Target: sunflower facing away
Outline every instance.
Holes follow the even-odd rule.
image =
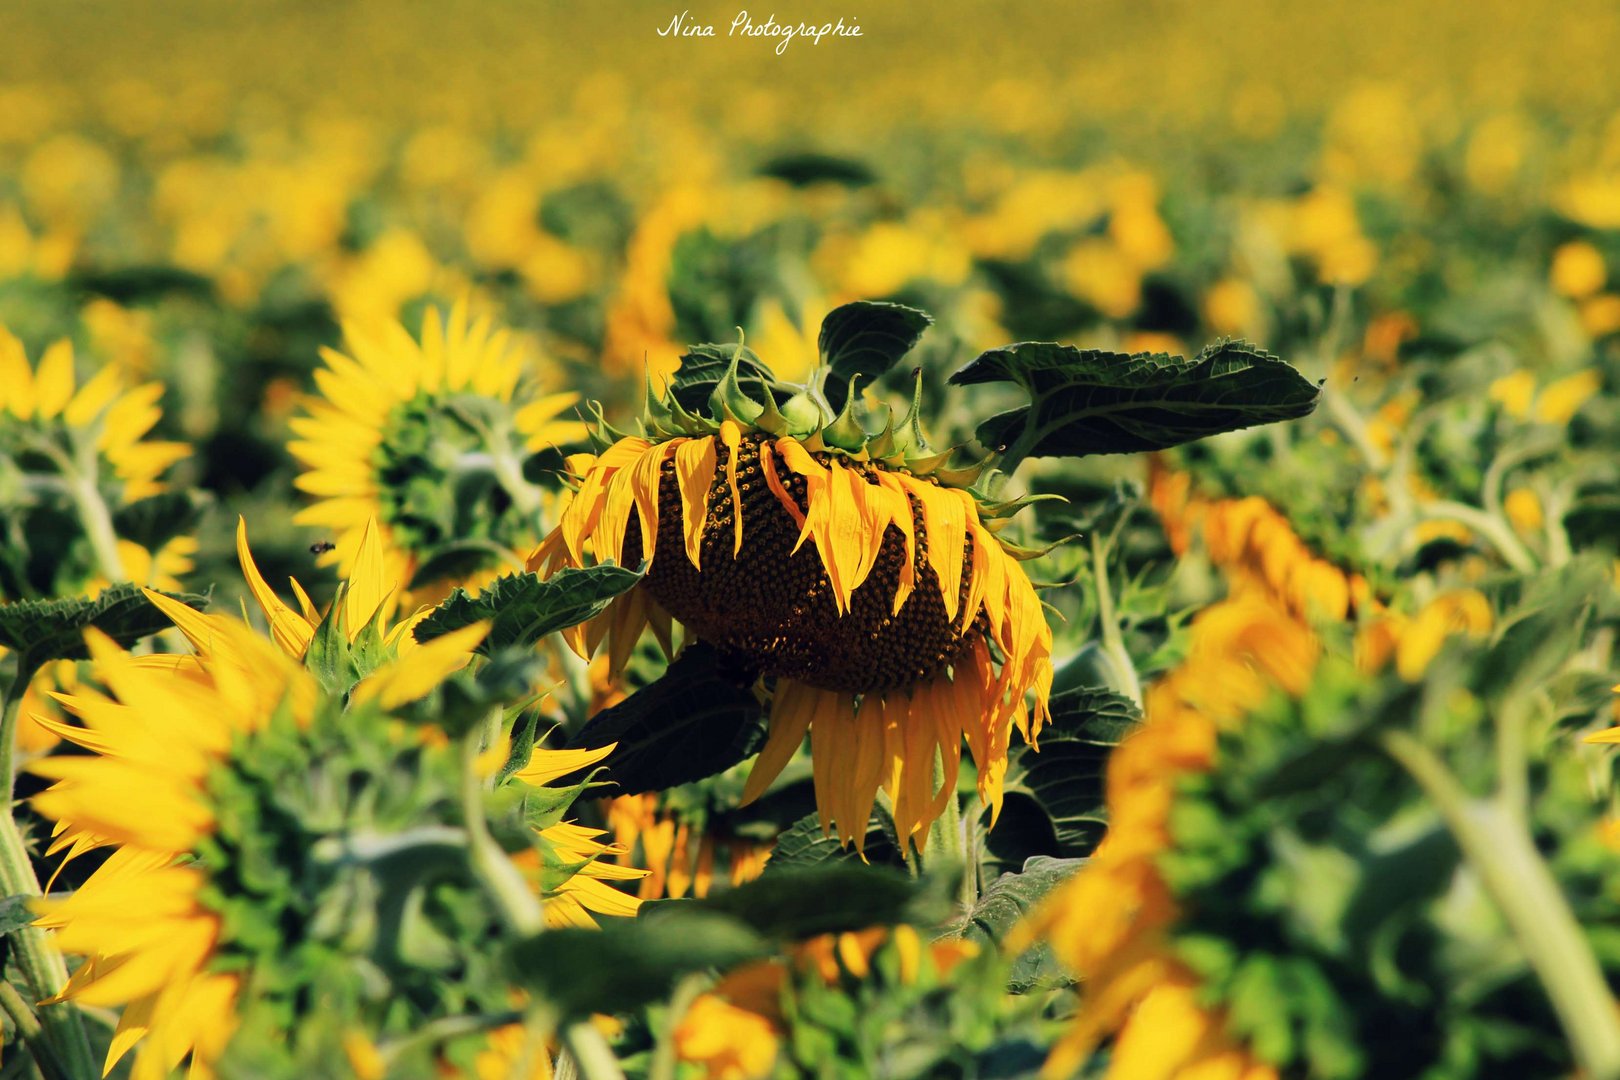
[[[128,388],[116,366],[103,366],[82,385],[77,382],[72,344],[64,338],[45,350],[36,367],[30,366],[21,342],[0,326],[0,492],[24,492],[24,500],[13,506],[0,494],[0,527],[12,532],[0,545],[0,598],[42,597],[97,590],[111,581],[130,580],[160,588],[178,589],[177,576],[190,571],[197,541],[189,536],[173,536],[153,551],[116,534],[112,511],[163,491],[162,474],[191,453],[187,444],[146,438],[160,418],[161,384],[154,382]],[[63,497],[62,512],[85,522],[83,545],[73,541],[28,555],[53,526],[39,524],[33,515],[54,511],[52,499]]]
[[[577,393],[540,394],[525,353],[509,330],[495,328],[487,318],[471,319],[464,300],[444,315],[436,307],[427,309],[418,341],[398,323],[344,326],[348,354],[323,349],[326,366],[314,373],[319,393],[307,402],[305,414],[290,421],[296,437],[288,449],[304,466],[295,486],[317,499],[294,520],[336,531],[336,547],[330,557],[346,570],[353,565],[367,520],[380,522],[388,580],[410,584],[417,571],[444,545],[487,547],[493,563],[534,543],[534,522],[542,510],[542,491],[523,475],[523,461],[535,452],[580,439],[586,431],[580,422],[558,418],[578,400]]]
[[[739,349],[711,398],[711,418],[688,412],[675,395],[650,401],[644,434],[620,437],[594,458],[574,458],[579,486],[553,532],[532,554],[529,565],[543,574],[600,560],[647,567],[644,580],[570,640],[586,656],[607,639],[613,669],[625,664],[634,641],[649,624],[665,638],[671,618],[772,687],[771,730],[745,787],[744,802],[758,798],[810,734],[817,803],[824,829],[861,846],[878,789],[888,792],[898,833],[924,844],[928,828],[955,794],[963,736],[973,755],[982,802],[998,813],[1011,728],[1033,741],[1047,717],[1052,641],[1039,599],[1013,553],[996,535],[1005,507],[982,500],[969,486],[982,470],[945,468],[952,452],[931,453],[921,434],[916,402],[909,419],[871,435],[856,418],[853,391],[836,418],[807,391],[779,406],[768,389],[764,405],[743,393],[738,377]]]
[[[38,760],[31,770],[55,782],[32,801],[55,826],[49,853],[79,854],[109,845],[114,851],[74,894],[38,902],[39,924],[54,931],[59,949],[85,957],[59,999],[122,1010],[106,1067],[133,1051],[135,1080],[157,1080],[189,1058],[192,1076],[208,1076],[230,1041],[246,998],[276,998],[276,1009],[307,1008],[324,993],[339,1001],[368,1001],[363,985],[305,985],[313,976],[296,959],[302,949],[346,949],[377,925],[344,898],[336,906],[348,920],[332,925],[333,897],[351,897],[343,868],[352,844],[402,832],[437,814],[454,818],[461,758],[433,729],[401,723],[387,713],[423,695],[458,668],[487,627],[479,624],[410,650],[407,664],[390,659],[346,694],[327,692],[294,651],[260,636],[235,618],[199,613],[158,593],[148,593],[193,645],[194,655],[132,656],[92,630],[88,635],[92,675],[104,691],[87,687],[57,697],[79,724],[42,717],[37,721],[91,753]],[[563,822],[535,833],[536,850],[513,859],[544,902],[550,924],[594,926],[591,913],[633,914],[639,902],[605,883],[642,874],[600,858],[617,850],[596,840],[599,832]],[[607,751],[536,751],[514,779],[538,786],[592,763]],[[358,622],[376,634],[378,595],[348,587],[332,617],[349,624],[341,604],[360,593]],[[284,852],[296,844],[295,872],[264,873],[265,852]],[[419,989],[415,1023],[431,1018],[433,995]],[[414,777],[408,800],[388,793],[400,791],[396,767]],[[391,975],[402,994],[411,991],[409,968]],[[302,926],[297,940],[264,927]],[[287,814],[304,823],[289,834]]]

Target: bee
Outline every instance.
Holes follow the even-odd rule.
[[[336,545],[332,542],[323,540],[310,545],[309,550],[312,555],[320,555],[335,549]]]

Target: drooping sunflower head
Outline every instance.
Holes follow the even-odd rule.
[[[98,590],[112,581],[129,580],[162,588],[179,588],[176,577],[189,571],[197,545],[171,507],[156,515],[135,506],[164,492],[163,473],[191,452],[186,444],[147,438],[160,418],[160,383],[127,386],[118,368],[106,365],[81,385],[76,378],[73,346],[65,338],[46,349],[36,366],[30,364],[20,341],[0,326],[0,531],[0,598],[39,598]]]
[[[732,660],[736,669],[765,678],[773,696],[770,738],[751,774],[744,799],[756,798],[810,733],[822,826],[860,845],[878,789],[889,792],[898,828],[919,843],[954,791],[964,735],[975,758],[981,797],[998,811],[1011,727],[1033,740],[1044,721],[1052,675],[1050,630],[1016,548],[998,539],[999,515],[1009,511],[971,488],[982,468],[948,469],[952,453],[933,453],[923,436],[916,402],[905,422],[865,423],[854,387],[842,386],[837,413],[816,385],[779,396],[768,371],[737,348],[710,392],[707,412],[693,411],[679,373],[671,393],[650,403],[642,434],[619,436],[594,457],[574,459],[579,486],[556,528],[530,559],[543,574],[600,560],[647,567],[643,582],[573,636],[574,647],[587,654],[608,637],[613,667],[621,666],[643,627],[666,631],[671,617]],[[758,398],[743,390],[745,364]]]
[[[471,318],[464,300],[445,314],[431,306],[415,339],[399,323],[345,326],[347,352],[324,350],[325,367],[315,373],[319,393],[291,423],[297,437],[288,448],[305,468],[295,484],[317,500],[296,517],[300,523],[335,530],[338,540],[330,558],[347,569],[354,564],[367,520],[379,522],[389,578],[415,585],[446,579],[464,580],[530,546],[547,497],[524,468],[534,453],[583,438],[584,425],[562,416],[579,398],[572,392],[547,394],[514,334],[483,317]]]
[[[408,664],[385,668],[350,693],[333,693],[299,661],[234,619],[204,614],[152,593],[197,651],[189,656],[132,656],[102,637],[90,638],[92,684],[60,699],[77,721],[40,720],[90,754],[53,756],[32,767],[54,783],[33,802],[56,825],[50,853],[115,849],[74,894],[39,902],[40,920],[65,952],[85,956],[61,998],[122,1010],[107,1067],[134,1050],[137,1080],[157,1080],[190,1058],[192,1075],[209,1076],[247,1015],[257,1040],[269,1029],[294,1042],[299,1025],[329,1020],[386,1040],[458,1009],[505,1013],[514,990],[496,972],[494,941],[501,919],[468,856],[468,834],[494,828],[519,852],[512,860],[554,925],[592,925],[592,913],[633,914],[638,902],[607,883],[641,874],[601,860],[615,850],[563,819],[568,798],[543,798],[544,815],[526,812],[528,791],[600,758],[601,753],[538,751],[502,785],[481,784],[469,802],[464,749],[400,718],[398,710],[445,678],[458,657],[433,658],[424,644]],[[446,964],[478,972],[471,1000],[444,998]]]

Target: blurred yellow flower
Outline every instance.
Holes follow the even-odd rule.
[[[1503,502],[1503,510],[1514,527],[1522,532],[1529,533],[1540,529],[1544,523],[1544,514],[1540,500],[1534,492],[1527,488],[1517,488],[1507,493]]]
[[[1538,397],[1535,406],[1535,419],[1541,423],[1558,424],[1568,423],[1579,409],[1602,388],[1602,374],[1595,369],[1589,369],[1548,384]]]
[[[1602,254],[1589,241],[1569,241],[1557,248],[1553,254],[1549,277],[1554,290],[1572,298],[1580,299],[1591,295],[1601,289],[1605,281],[1607,272]]]

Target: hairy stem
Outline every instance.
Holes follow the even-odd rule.
[[[1530,573],[1536,569],[1536,560],[1503,520],[1471,506],[1448,499],[1422,504],[1418,509],[1419,516],[1427,520],[1451,520],[1462,524],[1478,533],[1488,540],[1505,562],[1513,569],[1522,573]]]
[[[565,1025],[560,1033],[564,1049],[575,1064],[579,1076],[585,1080],[624,1080],[624,1075],[615,1056],[603,1036],[589,1020],[576,1020]]]
[[[3,812],[0,816],[0,887],[7,896],[41,896],[41,887],[14,816],[15,742],[22,697],[37,669],[19,655],[16,676],[0,701],[0,791],[3,795]],[[16,962],[35,1001],[44,1001],[60,993],[68,980],[65,962],[42,929],[30,925],[10,935]],[[70,1002],[40,1007],[39,1018],[60,1059],[73,1076],[96,1076],[82,1017]]]
[[[472,868],[509,928],[522,936],[541,932],[545,925],[541,901],[522,874],[489,832],[485,817],[484,802],[485,787],[473,764],[481,751],[481,733],[476,729],[464,738],[463,786],[462,795],[469,856]]]
[[[1620,1015],[1590,945],[1524,823],[1495,802],[1470,798],[1440,759],[1412,735],[1394,730],[1380,738],[1384,749],[1409,772],[1435,805],[1463,853],[1504,918],[1542,984],[1568,1038],[1581,1072],[1591,1080],[1613,1080],[1620,1075]]]

